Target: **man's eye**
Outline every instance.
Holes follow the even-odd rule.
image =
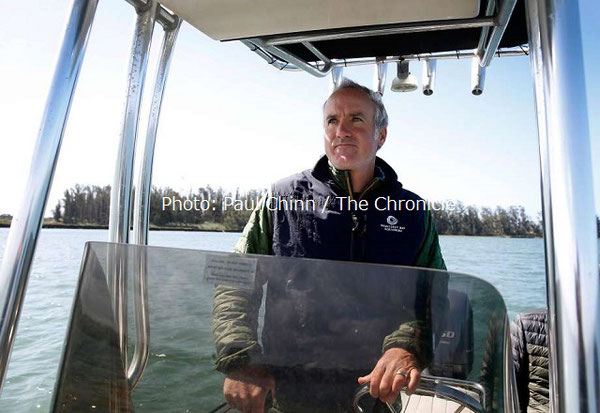
[[[357,122],[362,122],[363,119],[360,117],[355,116],[355,117],[352,118],[352,121]]]
[[[327,124],[332,124],[336,123],[337,120],[333,118],[327,120]]]

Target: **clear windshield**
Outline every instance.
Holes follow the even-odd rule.
[[[222,391],[225,375],[214,368],[227,371],[244,364],[265,366],[275,379],[278,397],[300,401],[305,406],[318,405],[326,411],[352,411],[354,398],[360,389],[357,378],[370,372],[385,349],[397,346],[411,351],[425,369],[420,394],[413,396],[413,401],[430,398],[433,402],[458,403],[445,393],[458,391],[469,411],[503,411],[504,302],[496,289],[479,278],[441,271],[405,267],[330,261],[98,243],[89,243],[86,251],[53,405],[56,412],[100,411],[113,412],[196,412],[227,411]],[[142,378],[131,394],[124,368],[108,286],[113,272],[120,269],[127,281],[129,296],[129,359],[134,352],[135,330],[131,296],[134,280],[141,267],[145,269],[148,287],[150,330],[150,357]],[[404,394],[402,411],[422,411],[408,409],[411,402]]]

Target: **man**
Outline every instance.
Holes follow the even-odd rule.
[[[415,266],[445,269],[435,229],[428,211],[399,211],[392,214],[375,208],[375,198],[419,201],[420,197],[402,188],[393,169],[375,155],[386,141],[388,117],[379,94],[345,78],[324,104],[324,145],[326,154],[313,169],[282,180],[275,184],[252,215],[236,248],[237,252]],[[264,367],[248,365],[251,355],[261,351],[256,334],[256,315],[261,302],[262,288],[247,292],[220,286],[215,291],[213,328],[217,347],[217,369],[228,374],[224,384],[224,394],[229,404],[243,412],[263,412],[267,392],[275,390],[275,379]],[[420,380],[420,369],[424,368],[430,355],[418,351],[429,346],[414,325],[407,324],[386,338],[382,344],[383,354],[370,373],[357,379],[359,385],[370,382],[370,394],[384,402],[393,402],[405,385],[409,393],[414,391]],[[270,199],[291,198],[315,201],[318,205],[343,198],[368,201],[368,211],[347,208],[333,202],[322,212],[319,207],[315,211],[293,213],[270,207]]]

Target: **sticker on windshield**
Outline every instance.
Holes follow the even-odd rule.
[[[210,254],[207,253],[204,277],[207,282],[239,288],[254,289],[255,278],[257,265],[257,259],[238,256]]]

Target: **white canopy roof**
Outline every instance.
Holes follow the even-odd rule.
[[[479,0],[474,0],[160,0],[161,3],[195,27],[212,38],[218,40],[240,39],[287,33],[399,23],[470,18],[476,17],[479,13]]]

